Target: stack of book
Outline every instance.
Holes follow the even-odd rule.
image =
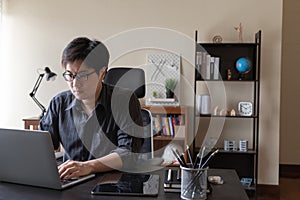
[[[181,191],[181,171],[178,167],[178,169],[169,169],[165,170],[164,188],[164,191],[167,192],[176,192],[180,193]]]
[[[200,72],[202,79],[207,80],[219,80],[220,78],[219,69],[220,61],[220,57],[214,57],[209,54],[206,52],[197,52],[196,57],[196,67],[198,71],[199,72]]]
[[[178,132],[179,128],[185,124],[184,119],[184,118],[182,115],[172,114],[167,116],[163,115],[159,115],[153,116],[153,120],[154,134],[158,134],[164,136],[169,136],[174,137],[176,132]]]

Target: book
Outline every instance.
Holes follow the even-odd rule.
[[[215,57],[210,57],[210,79],[212,80],[214,76],[214,69]]]
[[[179,138],[184,138],[185,136],[185,125],[176,125],[174,128],[176,137]]]
[[[164,183],[164,188],[170,188],[177,189],[181,189],[181,184],[168,184]]]
[[[174,116],[175,120],[175,125],[179,125],[180,123],[179,115],[175,114]]]
[[[211,56],[212,55],[208,54],[206,56],[206,67],[204,76],[204,80],[210,80],[211,74],[210,69],[211,71]]]
[[[165,122],[166,134],[167,136],[171,136],[170,126],[169,122],[169,118],[167,117],[165,117],[163,118]]]
[[[175,135],[174,127],[173,124],[172,120],[172,116],[169,116],[168,119],[170,131],[170,136],[174,137]]]
[[[200,70],[201,77],[204,81],[206,78],[206,71],[207,69],[206,64],[207,60],[206,55],[207,57],[207,52],[203,52],[199,55],[201,55],[201,59]]]
[[[161,116],[162,131],[162,135],[167,136],[167,127],[165,118],[167,117]]]
[[[171,119],[173,130],[173,135],[175,138],[176,131],[176,127],[175,129],[176,125],[175,115],[172,115]]]
[[[177,115],[175,119],[176,119],[176,125],[184,125],[185,124],[185,120],[184,115]]]
[[[164,192],[169,192],[180,193],[181,192],[181,188],[164,188]]]
[[[158,135],[162,133],[162,128],[161,119],[159,115],[157,115],[153,117],[153,129],[154,135]]]
[[[164,188],[164,191],[167,192],[180,192],[181,190],[181,171],[178,167],[177,171],[176,169],[169,169],[165,170]]]
[[[214,60],[213,75],[213,80],[218,80],[220,75],[219,74],[219,70],[220,58],[219,57],[215,57]]]
[[[201,74],[202,57],[202,52],[197,52],[196,57],[196,68],[199,74],[200,72]]]

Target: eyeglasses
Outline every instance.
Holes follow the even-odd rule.
[[[87,74],[72,74],[71,72],[67,71],[66,70],[63,74],[64,79],[69,82],[72,82],[76,77],[76,80],[81,81],[87,81],[89,76],[94,73],[97,71],[94,71]]]

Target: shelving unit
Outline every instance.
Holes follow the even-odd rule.
[[[181,129],[180,131],[176,131],[174,132],[174,136],[159,134],[154,133],[154,144],[155,156],[161,157],[163,153],[166,146],[172,142],[174,142],[182,146],[183,150],[184,150],[187,143],[187,138],[188,118],[188,112],[186,107],[178,106],[142,106],[143,108],[148,109],[151,113],[153,118],[157,116],[158,115],[161,117],[167,117],[171,115],[180,115],[184,122],[184,124],[182,124],[180,128]]]
[[[210,133],[211,127],[208,125],[213,121],[219,120],[224,123],[219,135],[214,132],[214,137],[218,135],[214,147],[220,149],[219,153],[214,156],[209,164],[210,168],[216,168],[235,169],[240,178],[248,178],[252,179],[251,185],[244,187],[248,191],[254,191],[256,193],[258,162],[259,123],[260,76],[260,62],[261,40],[261,30],[255,34],[255,42],[251,43],[197,43],[197,32],[196,30],[195,71],[195,75],[194,90],[195,94],[194,103],[194,125],[195,140],[193,141],[194,156],[198,153],[200,149],[209,137],[205,135]],[[214,70],[217,68],[208,67],[203,71],[203,62],[197,56],[202,56],[204,51],[204,55],[208,55],[215,58],[219,58],[218,69],[218,77],[213,76],[214,71],[209,75],[206,70]],[[201,95],[204,90],[211,98],[211,106],[209,114],[200,114],[199,107],[197,101],[197,95]],[[224,140],[237,141],[246,138],[248,145],[247,151],[233,150],[224,150]],[[249,59],[252,67],[248,73],[241,75],[236,69],[236,61],[240,58],[245,58]],[[238,102],[243,101],[252,102],[252,114],[249,116],[243,116],[238,113]],[[219,108],[225,112],[222,113],[217,111],[218,106],[220,106],[219,102],[223,102],[225,107]],[[235,111],[235,115],[229,113],[233,108]],[[223,88],[224,93],[217,91]]]
[[[31,117],[29,118],[23,118],[24,124],[24,129],[38,130],[36,129],[38,129],[39,121],[40,123],[40,118],[38,117]]]

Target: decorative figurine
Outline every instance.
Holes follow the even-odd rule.
[[[236,27],[233,28],[238,32],[238,40],[241,44],[243,42],[242,31],[242,23],[238,23],[240,24]]]
[[[226,116],[228,114],[227,109],[223,108],[225,109],[221,109],[219,115],[222,116]]]
[[[233,108],[230,112],[230,116],[236,116],[236,112]]]
[[[212,40],[214,44],[215,43],[222,43],[222,37],[219,35],[215,35],[217,36],[214,36]]]
[[[219,114],[220,110],[219,112],[219,108],[220,107],[216,106],[213,111],[213,115],[219,115],[220,113]]]
[[[232,74],[231,69],[227,69],[227,80],[231,80],[232,76]]]

